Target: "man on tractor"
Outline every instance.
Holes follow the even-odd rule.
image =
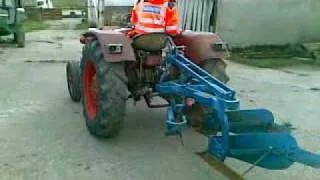
[[[176,4],[176,0],[139,0],[133,9],[132,14],[131,21],[133,25],[133,30],[129,32],[129,36],[132,37],[136,35],[139,35],[151,33],[166,33],[173,36],[180,34],[182,31],[179,25],[180,23],[180,17],[178,9]]]

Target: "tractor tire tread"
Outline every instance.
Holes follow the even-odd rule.
[[[110,63],[105,60],[99,44],[96,40],[91,43],[87,45],[90,47],[85,48],[86,54],[91,54],[94,61],[95,61],[97,69],[96,68],[99,89],[98,112],[96,119],[92,121],[87,119],[87,126],[91,134],[97,137],[104,138],[110,138],[116,136],[120,131],[122,129],[126,110],[127,87],[123,79],[127,80],[126,79],[124,68],[124,63]],[[86,116],[85,108],[84,110],[84,115]]]
[[[203,64],[203,68],[212,75],[222,82],[225,83],[229,82],[230,79],[228,75],[227,74],[226,70],[227,64],[221,59],[209,59]]]
[[[66,66],[66,70],[68,86],[68,89],[70,97],[74,102],[80,102],[81,98],[82,94],[81,96],[80,75],[79,62],[77,61],[69,61]],[[71,78],[72,82],[72,84],[69,84],[68,78]],[[72,88],[72,92],[71,90],[70,88]],[[74,87],[69,87],[72,86]]]
[[[226,72],[227,64],[221,59],[208,59],[202,64],[202,68],[205,70],[220,81],[226,84],[230,79]],[[207,110],[200,105],[201,104],[195,103],[192,107],[188,109],[187,114],[189,120],[189,124],[194,127],[201,126],[207,119],[208,114]]]

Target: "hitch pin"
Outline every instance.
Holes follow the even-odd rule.
[[[268,149],[268,151],[267,151],[249,168],[241,174],[241,177],[243,177],[247,174],[253,169],[257,166],[257,164],[261,162],[263,160],[272,152],[273,149],[274,148],[270,147]]]

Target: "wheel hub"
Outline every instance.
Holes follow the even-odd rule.
[[[92,78],[91,91],[93,96],[96,101],[97,98],[97,92],[98,94],[97,84],[96,73]]]
[[[91,60],[86,63],[84,71],[84,98],[85,108],[87,113],[89,117],[89,119],[93,120],[96,118],[97,114],[97,99],[98,93],[97,82],[96,71],[96,67],[93,61],[92,62]]]

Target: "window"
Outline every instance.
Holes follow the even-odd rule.
[[[9,7],[14,7],[14,0],[5,0],[6,6]]]
[[[44,3],[43,1],[38,1],[37,4],[37,6],[41,6],[45,4]]]

